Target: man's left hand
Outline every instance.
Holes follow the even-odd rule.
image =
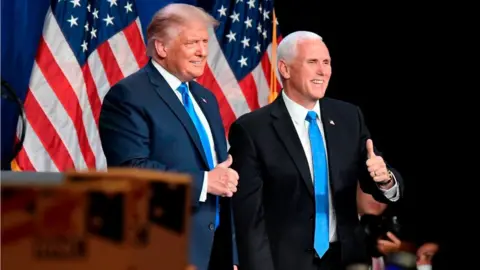
[[[378,183],[380,182],[384,182],[390,180],[390,176],[387,169],[386,164],[381,156],[377,156],[374,151],[374,148],[373,143],[371,139],[368,139],[366,143],[367,150],[368,154],[368,159],[366,163],[369,172],[374,181]]]
[[[233,268],[234,270],[238,270],[238,269],[237,265],[234,265]]]

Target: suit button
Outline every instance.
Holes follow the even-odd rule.
[[[214,231],[215,227],[214,229],[214,224],[212,223],[211,222],[208,226],[208,227],[210,231]]]
[[[307,252],[311,253],[312,251],[313,253],[313,249],[311,248],[307,248],[306,251]]]
[[[314,218],[314,216],[312,214],[310,217],[311,222]]]

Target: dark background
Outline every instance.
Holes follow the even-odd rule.
[[[472,173],[475,169],[466,163],[470,160],[464,153],[476,155],[469,147],[467,127],[474,123],[467,119],[473,115],[475,108],[470,106],[470,95],[475,93],[474,87],[467,82],[470,66],[471,52],[464,40],[480,32],[470,13],[471,8],[446,2],[444,6],[402,2],[376,3],[335,1],[331,2],[294,0],[296,1],[276,1],[276,12],[283,36],[295,30],[311,30],[322,36],[330,51],[333,71],[327,95],[359,105],[363,111],[375,144],[383,153],[386,160],[401,172],[406,182],[405,197],[402,207],[403,220],[412,236],[419,241],[434,240],[451,247],[453,241],[467,234],[456,229],[463,226],[460,211],[470,213],[469,209],[460,204],[460,199],[474,183]]]

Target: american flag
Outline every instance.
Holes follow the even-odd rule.
[[[71,169],[106,169],[107,164],[102,150],[98,129],[99,114],[104,96],[115,83],[143,67],[148,61],[141,23],[137,13],[135,0],[52,0],[44,22],[43,32],[35,59],[27,95],[24,103],[27,121],[25,141],[22,149],[12,164],[12,169],[28,171],[65,171]],[[273,7],[273,0],[217,0],[209,11],[221,24],[215,29],[210,29],[208,65],[203,76],[196,80],[212,91],[218,99],[224,126],[227,132],[232,122],[241,115],[256,109],[269,103],[281,87],[276,69],[272,67],[276,44],[282,38],[277,29],[278,24]]]

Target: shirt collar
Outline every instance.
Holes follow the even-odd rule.
[[[151,60],[154,66],[159,72],[168,84],[173,90],[177,90],[179,86],[180,86],[182,82],[179,79],[169,72],[157,62],[153,59]],[[187,81],[187,85],[188,87],[188,83]]]
[[[284,100],[287,109],[291,117],[295,124],[299,124],[304,123],[305,120],[307,115],[310,110],[309,110],[290,99],[285,92],[286,91],[282,91],[282,96]],[[319,102],[318,100],[315,104],[314,108],[312,110],[316,112],[317,114],[318,119],[321,119]]]

